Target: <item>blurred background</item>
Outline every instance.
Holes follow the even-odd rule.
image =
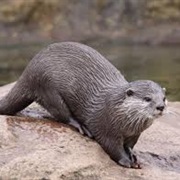
[[[180,0],[0,0],[0,86],[16,80],[20,75],[27,64],[38,51],[52,42],[69,41],[76,41],[84,43],[96,49],[115,65],[124,75],[128,81],[139,79],[150,79],[158,82],[167,89],[167,94],[169,99],[175,101],[180,100]]]

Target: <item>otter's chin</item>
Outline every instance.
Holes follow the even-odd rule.
[[[155,113],[151,114],[147,117],[149,120],[153,120],[158,118],[162,116],[162,113]]]

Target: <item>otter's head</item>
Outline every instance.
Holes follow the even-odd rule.
[[[143,126],[138,128],[143,130],[150,126],[152,124],[153,120],[154,119],[162,115],[166,105],[165,90],[162,88],[156,83],[152,81],[144,80],[137,80],[139,81],[130,82],[128,87],[126,90],[126,96],[124,100],[123,105],[126,114],[128,118],[129,123],[133,126],[138,125],[139,127],[140,123]]]

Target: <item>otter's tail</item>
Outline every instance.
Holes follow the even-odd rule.
[[[3,115],[13,115],[18,112],[25,108],[26,107],[33,102],[33,99],[29,97],[28,96],[27,89],[24,88],[20,85],[23,83],[17,82],[10,92],[4,97],[0,100],[0,114]]]

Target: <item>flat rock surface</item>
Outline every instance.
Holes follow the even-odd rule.
[[[155,180],[159,179],[168,180],[180,180],[180,103],[178,102],[168,103],[167,113],[161,118],[155,121],[153,125],[143,133],[135,147],[135,151],[142,165],[142,169],[129,169],[121,167],[111,160],[108,156],[95,141],[81,135],[72,128],[49,119],[51,118],[49,114],[35,104],[33,104],[19,115],[15,116],[0,116],[0,179],[7,180],[7,179],[30,180],[37,179],[46,180],[50,179],[55,180],[109,180]],[[0,98],[6,94],[13,85],[11,84],[0,88]]]

